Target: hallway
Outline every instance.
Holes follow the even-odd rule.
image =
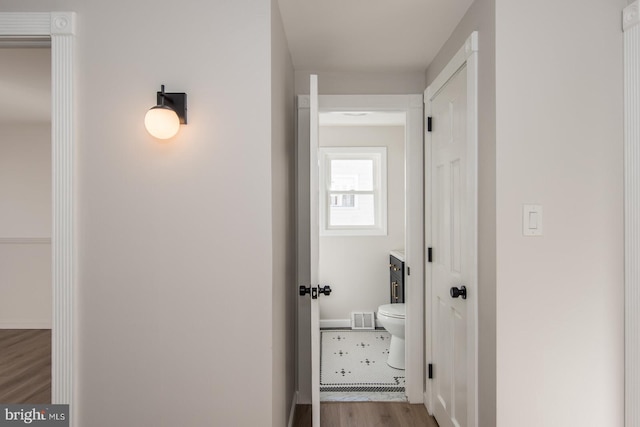
[[[429,416],[424,406],[420,404],[411,405],[407,403],[385,402],[323,402],[321,406],[321,421],[322,425],[333,427],[371,427],[376,426],[399,427],[438,427],[437,421]],[[311,427],[311,405],[297,405],[293,427]]]

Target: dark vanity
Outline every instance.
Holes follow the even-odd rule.
[[[404,303],[404,274],[405,266],[404,251],[395,250],[390,252],[389,260],[390,278],[390,303]]]

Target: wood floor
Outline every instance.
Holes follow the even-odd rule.
[[[428,414],[424,405],[393,402],[322,402],[321,407],[321,426],[335,427],[438,427],[437,422]],[[293,423],[293,427],[311,427],[311,405],[297,405]]]
[[[19,330],[7,329],[0,329],[0,403],[22,403],[45,404],[51,403],[51,330],[23,329]]]

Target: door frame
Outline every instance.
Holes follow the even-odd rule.
[[[640,106],[640,88],[637,83],[640,76],[640,59],[638,54],[640,43],[640,3],[635,1],[623,9],[622,16],[624,39],[623,45],[624,49],[624,182],[624,207],[625,211],[624,220],[625,251],[624,276],[625,296],[624,300],[625,324],[625,367],[624,371],[625,381],[625,426],[630,427],[640,424],[640,372],[637,368],[640,358],[640,341],[638,337],[640,317],[640,262],[638,262],[640,255],[639,245],[640,239],[640,185],[637,178],[640,167]]]
[[[69,404],[71,413],[70,425],[74,425],[73,384],[74,380],[73,345],[74,341],[74,288],[76,276],[75,264],[76,248],[74,228],[75,220],[74,202],[75,138],[74,116],[75,112],[73,83],[74,83],[75,12],[39,12],[35,13],[0,13],[0,37],[13,38],[51,38],[51,48],[52,132],[51,136],[52,156],[52,235],[51,239],[52,251],[52,404]]]
[[[467,195],[473,200],[468,213],[467,222],[469,224],[473,248],[471,256],[470,275],[470,283],[466,285],[470,291],[467,298],[468,315],[467,344],[468,353],[467,362],[468,381],[467,410],[469,427],[478,427],[478,345],[477,341],[478,331],[478,263],[477,259],[478,245],[478,201],[477,197],[478,191],[478,130],[478,32],[474,31],[432,83],[425,91],[425,119],[431,116],[431,102],[451,78],[466,64],[467,70],[467,131],[468,181],[471,194]],[[431,133],[425,132],[424,164],[425,168],[424,180],[425,196],[425,246],[432,247],[432,217],[431,213],[432,203],[431,192],[426,190],[432,186],[431,175],[429,169],[432,160],[431,145]],[[425,258],[425,299],[424,304],[428,313],[425,317],[425,356],[427,361],[433,360],[434,349],[432,312],[427,308],[431,307],[433,286],[431,265]],[[429,413],[433,414],[434,406],[432,382],[427,379],[424,396],[425,405]]]
[[[402,112],[406,113],[405,142],[405,234],[405,248],[406,266],[411,269],[406,278],[406,303],[407,313],[405,329],[406,345],[406,393],[409,403],[423,403],[424,395],[424,285],[424,237],[423,144],[423,95],[319,95],[319,112],[342,111],[387,111]],[[309,266],[308,261],[308,225],[309,211],[308,178],[300,167],[309,161],[309,95],[297,95],[297,131],[296,158],[298,162],[297,197],[298,244],[297,249],[297,276],[299,285],[308,283]],[[309,310],[304,299],[300,298],[297,305],[297,338],[298,346],[296,362],[297,368],[296,387],[298,391],[297,403],[306,404],[311,403],[311,382],[309,320]]]

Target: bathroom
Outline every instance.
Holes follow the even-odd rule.
[[[377,318],[379,306],[403,300],[402,288],[392,288],[390,277],[390,253],[403,260],[405,241],[405,112],[321,112],[319,134],[321,172],[320,185],[322,195],[324,182],[327,196],[320,200],[329,201],[330,206],[321,207],[321,224],[337,224],[336,228],[321,226],[319,245],[319,284],[330,284],[334,292],[321,302],[320,325],[323,332],[323,357],[330,353],[332,357],[344,360],[348,347],[343,343],[333,351],[327,344],[329,340],[342,341],[346,331],[352,330],[352,313],[364,313],[363,317],[357,316],[357,326],[372,326],[370,312]],[[385,363],[388,356],[390,335],[378,320],[375,331],[354,329],[346,334],[363,333],[373,336],[378,346],[357,340],[362,357],[352,363],[370,366],[383,365],[386,375],[391,375],[389,384],[375,375],[369,378],[359,378],[357,372],[351,372],[347,364],[342,366],[340,361],[326,361],[321,370],[321,400],[367,400],[390,401],[406,400],[404,390],[404,370],[391,367]],[[373,188],[381,190],[374,197],[384,202],[373,207],[376,227],[349,227],[339,217],[366,205],[368,201],[362,197],[340,194],[340,190],[367,190]],[[356,168],[348,171],[349,160],[361,161],[369,155],[373,156],[371,170],[359,173]],[[328,370],[346,383],[338,386],[327,374]],[[333,161],[333,170],[326,166]],[[370,153],[377,150],[379,156]]]

